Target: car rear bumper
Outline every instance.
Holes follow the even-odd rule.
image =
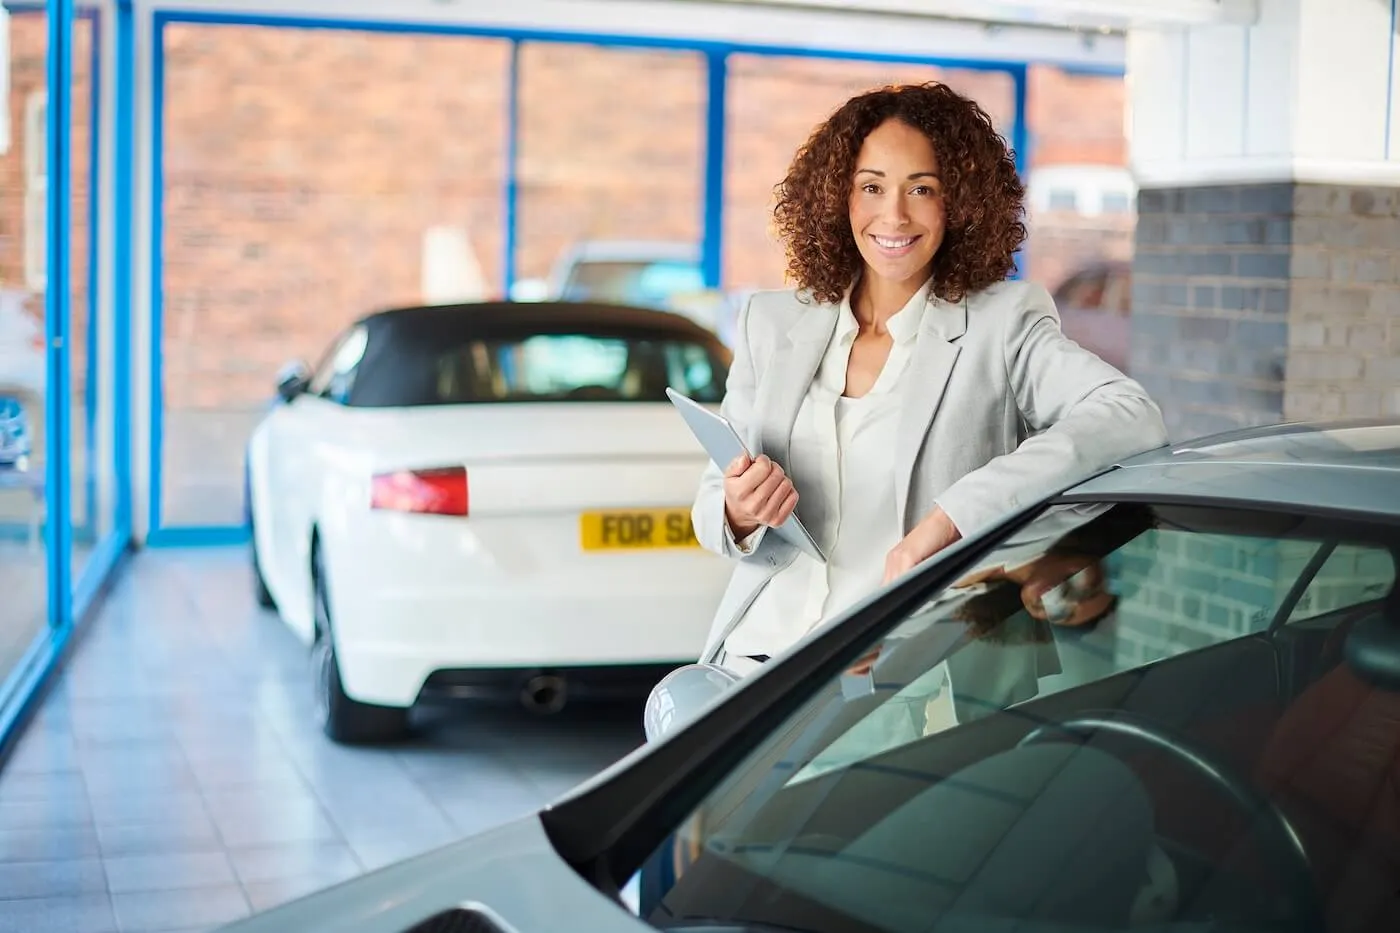
[[[460,522],[396,520],[370,523],[347,538],[327,541],[329,591],[341,677],[348,695],[365,702],[402,706],[413,703],[432,674],[445,671],[530,671],[617,666],[671,666],[698,658],[731,572],[731,562],[698,548],[627,552],[586,553],[559,544],[559,534],[521,536],[533,529],[513,521],[510,535],[470,533]]]
[[[453,677],[438,677],[441,683],[464,683],[463,670],[536,672],[581,667],[632,665],[675,665],[699,657],[721,592],[717,586],[690,586],[646,593],[573,594],[552,592],[542,580],[538,592],[494,592],[485,588],[443,589],[421,594],[391,593],[367,594],[356,607],[336,606],[337,653],[346,692],[364,702],[403,706],[414,702],[431,676],[440,672],[459,672]]]

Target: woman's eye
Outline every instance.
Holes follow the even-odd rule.
[[[932,196],[937,193],[930,187],[926,186],[918,186],[913,189],[912,193],[919,196]]]
[[[872,184],[865,184],[862,189],[866,194],[880,194],[878,185]]]

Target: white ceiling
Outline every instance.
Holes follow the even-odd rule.
[[[1258,0],[719,0],[728,3],[816,9],[830,9],[877,14],[894,14],[1063,27],[1120,30],[1135,26],[1171,25],[1240,24],[1253,23],[1258,15]]]
[[[168,9],[240,16],[313,18],[325,21],[450,24],[470,28],[551,35],[599,35],[679,42],[709,42],[770,49],[819,49],[853,55],[894,56],[1014,64],[1041,62],[1076,68],[1122,70],[1125,54],[1123,33],[1052,28],[1037,22],[1001,23],[982,17],[952,17],[948,12],[950,0],[632,0],[406,0],[176,0],[135,0],[138,11]],[[970,0],[977,7],[1001,6],[1000,0]],[[1168,5],[1191,0],[1155,0]],[[1089,0],[1038,0],[1042,3]]]

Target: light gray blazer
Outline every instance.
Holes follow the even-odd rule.
[[[1161,411],[1138,383],[1063,335],[1052,299],[1043,286],[1008,280],[953,304],[930,295],[913,357],[901,378],[904,396],[895,450],[896,501],[906,533],[938,504],[967,538],[1020,507],[1134,454],[1167,443]],[[767,291],[754,294],[739,316],[734,356],[721,409],[756,455],[765,454],[788,470],[790,436],[796,417],[835,328],[840,306],[800,301],[795,291]],[[717,608],[703,657],[711,658],[769,580],[801,553],[778,536],[761,530],[747,555],[737,548],[725,524],[722,468],[711,464],[703,474],[692,512],[695,533],[702,546],[737,561],[729,585]],[[799,495],[797,513],[810,528],[820,528],[821,499],[815,477],[791,476]]]

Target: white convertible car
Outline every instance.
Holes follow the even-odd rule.
[[[421,697],[515,690],[536,709],[558,709],[568,692],[646,691],[663,671],[697,658],[729,571],[726,561],[697,547],[688,513],[706,457],[663,393],[668,385],[705,404],[722,399],[729,357],[716,335],[676,315],[606,304],[482,304],[390,310],[367,316],[341,333],[314,372],[296,363],[278,381],[279,401],[253,432],[246,462],[257,596],[312,648],[314,688],[325,732],[342,742],[385,742],[406,731],[409,710]]]

